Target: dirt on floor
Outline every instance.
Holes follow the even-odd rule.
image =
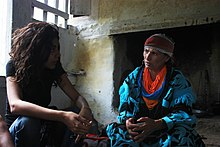
[[[204,118],[198,118],[197,128],[196,126],[196,128],[198,133],[202,136],[203,140],[207,147],[220,147],[220,115],[216,116],[215,116]]]

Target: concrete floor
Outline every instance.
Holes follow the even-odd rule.
[[[220,147],[220,115],[215,115],[217,116],[214,116],[206,118],[198,118],[197,129],[198,133],[204,138],[203,140],[207,147]]]
[[[204,138],[203,140],[207,147],[220,147],[220,115],[214,115],[216,116],[212,116],[204,118],[198,118],[197,128],[196,128],[199,134]],[[4,118],[5,106],[6,91],[5,88],[5,79],[2,77],[0,77],[0,113]]]

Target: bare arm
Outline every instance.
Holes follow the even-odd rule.
[[[59,84],[60,87],[65,93],[72,101],[78,108],[80,108],[81,112],[80,110],[80,115],[81,115],[87,119],[90,120],[94,119],[93,118],[92,112],[89,106],[89,105],[84,97],[81,96],[75,89],[68,78],[66,74],[63,74],[61,77],[61,82]]]
[[[18,82],[12,81],[12,77],[7,77],[6,81],[7,91],[8,100],[10,105],[10,109],[13,114],[25,115],[35,117],[42,119],[50,120],[61,121],[62,118],[56,116],[63,116],[64,114],[60,111],[53,110],[46,108],[40,106],[32,103],[28,102],[22,100],[22,95],[21,90],[17,83]]]
[[[59,84],[60,88],[64,91],[67,96],[68,94],[68,96],[77,107],[80,108],[80,113],[78,114],[89,121],[89,126],[87,123],[86,125],[88,129],[89,132],[89,128],[92,126],[93,116],[92,112],[87,102],[84,97],[81,96],[75,89],[69,80],[66,74],[65,74],[61,76],[61,82]],[[84,135],[78,135],[75,141],[77,143],[83,136]]]
[[[64,122],[62,123],[66,124],[69,129],[78,134],[84,134],[89,130],[82,125],[84,123],[88,123],[88,121],[79,115],[75,113],[58,110],[53,110],[48,108],[42,107],[38,105],[28,102],[22,100],[22,95],[21,90],[17,82],[12,80],[13,77],[7,77],[6,80],[7,94],[10,107],[11,113],[21,115],[25,115],[38,118],[41,119],[57,121]]]

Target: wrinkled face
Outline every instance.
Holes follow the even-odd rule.
[[[164,54],[153,48],[149,47],[148,47],[146,48],[145,48],[143,53],[144,59],[144,63],[146,68],[147,68],[151,71],[155,72],[159,72],[169,59],[170,57]]]
[[[59,41],[56,37],[54,40],[53,38],[52,45],[52,49],[48,58],[47,62],[45,63],[45,67],[49,69],[53,69],[57,66],[56,65],[60,58],[60,52],[59,45]]]

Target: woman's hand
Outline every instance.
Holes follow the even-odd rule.
[[[135,123],[135,119],[134,118],[130,118],[126,120],[126,127],[131,139],[135,140],[133,139],[138,135],[140,134],[136,131],[134,130],[137,129],[138,129],[139,125]]]
[[[138,119],[136,123],[131,124],[130,121],[132,121],[132,118],[129,122],[129,118],[126,122],[126,126],[130,135],[131,135],[131,138],[136,142],[141,142],[147,137],[148,137],[154,132],[158,130],[163,129],[163,124],[162,120],[158,119],[160,120],[156,120],[146,117],[140,117],[142,118]]]
[[[73,112],[64,112],[64,119],[62,120],[65,125],[73,132],[77,134],[81,134],[82,135],[86,134],[91,126],[91,120],[89,120],[85,118],[80,115]]]
[[[94,117],[93,119],[93,115],[91,109],[88,107],[82,107],[79,113],[79,115],[91,121],[93,121]]]
[[[91,128],[93,120],[93,115],[91,109],[88,107],[85,107],[81,108],[81,110],[79,114],[81,116],[87,119],[88,120],[90,120],[89,125],[88,124],[89,130]],[[86,135],[77,135],[77,137],[75,141],[75,143],[79,142],[81,138],[82,138]]]

